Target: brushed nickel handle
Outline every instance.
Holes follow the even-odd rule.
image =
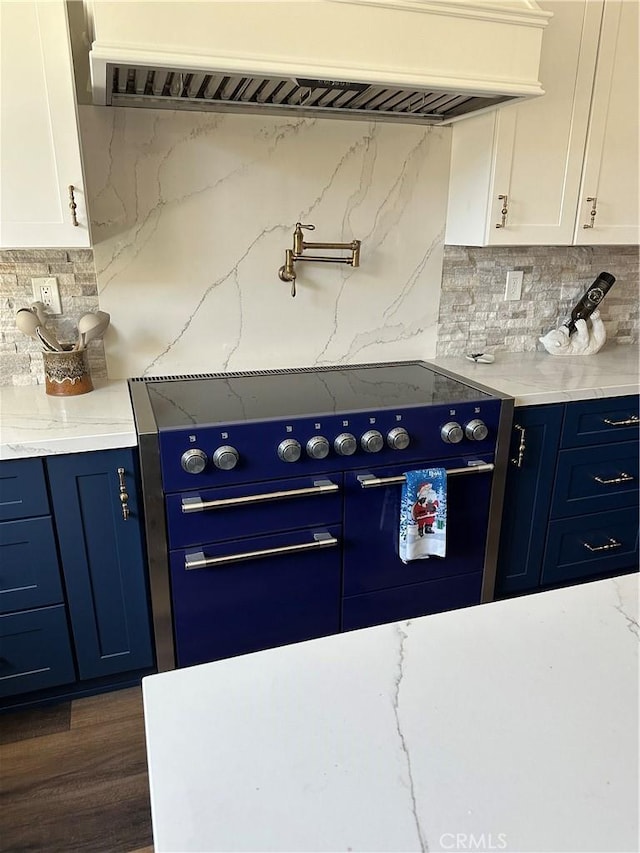
[[[594,476],[593,479],[600,484],[607,485],[624,483],[632,481],[635,479],[633,476],[628,474],[624,472],[621,472],[618,477],[609,479],[603,479],[598,476]]]
[[[315,486],[289,490],[284,490],[253,495],[207,501],[203,501],[200,496],[183,498],[181,505],[183,513],[199,512],[214,509],[224,508],[291,498],[296,497],[315,496],[323,494],[339,492],[340,486],[328,480],[313,481]]]
[[[77,206],[75,202],[75,189],[73,185],[69,185],[68,189],[69,195],[69,207],[71,211],[71,218],[73,226],[78,226],[79,224],[76,213]]]
[[[405,481],[405,475],[402,475],[380,478],[368,473],[356,475],[362,488],[372,488],[390,485],[402,485]],[[455,476],[471,474],[492,472],[495,467],[493,463],[482,463],[480,462],[475,464],[471,463],[468,467],[446,469],[447,476]]]
[[[604,419],[603,422],[608,425],[617,427],[620,426],[631,426],[636,425],[640,423],[640,418],[635,415],[631,415],[630,417],[624,420],[618,421],[613,421],[609,419]]]
[[[595,218],[597,214],[597,197],[587,197],[586,201],[592,205],[590,213],[590,224],[583,224],[583,229],[590,229],[594,228]]]
[[[208,557],[201,551],[185,554],[185,570],[190,570],[207,568],[261,558],[308,551],[329,547],[335,547],[338,543],[338,539],[327,532],[313,534],[315,539],[311,542],[239,553],[217,557]]]
[[[520,441],[518,449],[518,454],[517,458],[512,458],[510,462],[520,469],[523,465],[525,450],[526,452],[526,429],[517,424],[514,424],[514,428],[520,432]]]
[[[508,207],[508,195],[500,194],[502,195],[498,195],[498,199],[502,201],[501,216],[501,222],[496,224],[495,228],[505,228],[507,223]]]
[[[127,490],[125,476],[125,470],[123,467],[119,467],[117,471],[119,482],[119,498],[121,505],[123,520],[125,521],[129,520],[130,512],[128,504],[129,497]]]
[[[610,550],[617,548],[622,546],[622,543],[617,541],[613,538],[609,538],[608,543],[604,545],[598,546],[593,546],[586,542],[583,542],[584,547],[591,552],[596,552]]]

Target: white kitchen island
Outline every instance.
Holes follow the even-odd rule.
[[[560,851],[627,851],[638,850],[638,576],[630,575],[335,636],[149,677],[143,683],[155,851],[434,851],[457,850]]]

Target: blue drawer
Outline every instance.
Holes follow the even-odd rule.
[[[631,441],[571,450],[560,451],[552,510],[552,517],[568,517],[634,506],[638,504],[639,450],[637,441]]]
[[[0,523],[0,613],[4,613],[58,603],[63,599],[56,547],[52,524],[49,516],[37,518],[4,522]]]
[[[342,473],[272,481],[264,483],[198,491],[169,495],[166,500],[168,536],[170,548],[187,547],[207,542],[216,542],[306,527],[342,523]],[[204,502],[243,499],[256,497],[247,503],[240,503],[225,507],[217,506],[193,512],[183,512],[183,503],[200,499]],[[334,491],[320,492],[317,483],[337,487]],[[282,493],[279,499],[261,501],[260,497]],[[302,496],[288,495],[298,490],[310,490],[310,494]]]
[[[73,682],[76,678],[64,606],[60,605],[0,616],[0,697],[6,697]]]
[[[565,420],[561,440],[561,447],[565,448],[629,440],[638,440],[638,395],[575,402],[567,405]]]
[[[482,579],[482,573],[472,574],[414,584],[345,598],[343,602],[342,630],[347,631],[389,622],[409,619],[474,605],[480,603]]]
[[[42,460],[38,458],[28,459],[8,460],[0,462],[0,521],[43,515],[48,515],[50,511]]]
[[[581,517],[551,521],[541,579],[543,585],[607,574],[614,574],[638,567],[638,510],[634,507],[626,509]]]

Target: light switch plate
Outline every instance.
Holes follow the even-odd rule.
[[[507,271],[505,291],[504,299],[506,300],[515,301],[520,300],[522,295],[523,271],[517,270]]]
[[[34,301],[41,301],[46,307],[49,314],[58,315],[62,314],[62,310],[57,279],[56,277],[35,277],[31,279]]]

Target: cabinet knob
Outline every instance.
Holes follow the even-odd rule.
[[[124,521],[129,520],[130,512],[128,504],[129,496],[127,492],[125,473],[125,468],[119,467],[117,471],[119,482],[119,497],[121,504],[122,515]]]

